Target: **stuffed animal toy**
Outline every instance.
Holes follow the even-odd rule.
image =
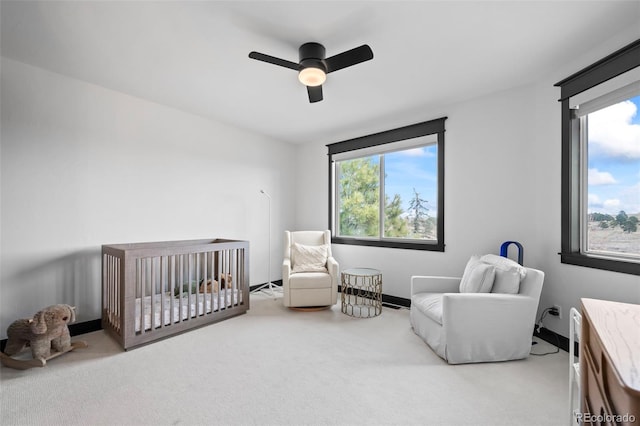
[[[218,292],[219,288],[225,289],[226,288],[230,288],[232,280],[231,274],[221,274],[219,277],[221,285],[219,286],[217,280],[213,280],[209,279],[206,284],[207,293]],[[199,288],[199,293],[204,293],[204,280],[201,280]]]
[[[178,285],[174,289],[174,296],[179,298],[181,293],[183,298],[189,294],[189,292],[194,295],[197,292],[201,293],[205,293],[205,284],[204,279],[201,279],[197,285],[195,280],[188,284],[186,283],[182,285],[182,291]],[[206,283],[206,292],[211,293],[218,292],[218,282],[215,280],[208,279]],[[189,291],[189,286],[191,288]]]
[[[221,282],[222,288],[231,288],[232,280],[232,276],[229,274],[221,274],[219,278]]]
[[[7,329],[7,343],[4,353],[9,356],[17,354],[23,350],[28,344],[31,348],[33,360],[40,360],[44,362],[51,357],[51,348],[60,353],[66,352],[72,349],[69,330],[67,325],[75,321],[75,307],[64,304],[58,304],[47,307],[35,314],[33,318],[14,321]]]
[[[195,295],[196,290],[200,293],[205,293],[205,287],[206,289],[206,293],[217,293],[221,287],[223,289],[231,287],[232,277],[230,274],[221,274],[219,277],[221,285],[220,286],[217,280],[207,279],[206,284],[204,279],[200,279],[197,285],[195,280],[188,283],[183,284],[181,289],[179,285],[174,288],[174,296],[179,298],[181,293],[183,298],[190,293]]]
[[[206,293],[217,293],[219,290],[218,282],[215,280],[208,279],[206,283]],[[201,280],[199,287],[199,293],[205,293],[205,285],[204,280]]]
[[[198,287],[198,284],[194,281],[189,282],[191,283],[186,283],[182,284],[182,289],[179,285],[174,288],[174,295],[175,297],[179,297],[182,292],[182,297],[189,294],[189,292],[193,294],[194,293],[195,293]],[[189,287],[191,287],[190,291]],[[201,279],[200,284],[202,281]]]

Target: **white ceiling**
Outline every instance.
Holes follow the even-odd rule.
[[[2,56],[230,124],[293,143],[320,141],[328,143],[433,118],[419,115],[451,103],[534,82],[568,60],[588,53],[588,48],[611,38],[624,29],[640,26],[640,1],[395,1],[341,2],[195,1],[191,2],[105,1],[16,1],[1,1],[1,50]],[[251,50],[297,62],[299,45],[310,40],[322,43],[330,56],[366,43],[371,46],[375,59],[331,74],[324,86],[324,101],[310,105],[305,88],[298,82],[295,71],[247,58]]]

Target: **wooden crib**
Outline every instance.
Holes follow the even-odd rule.
[[[198,327],[227,319],[245,313],[249,308],[249,242],[243,241],[216,239],[106,245],[102,245],[102,327],[116,339],[125,350]]]

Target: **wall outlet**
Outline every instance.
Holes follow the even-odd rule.
[[[557,310],[558,314],[558,316],[556,316],[560,319],[563,319],[562,310],[562,309],[560,305],[553,305],[553,309],[554,308]]]

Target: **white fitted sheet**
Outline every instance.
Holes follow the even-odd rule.
[[[185,293],[182,298],[173,296],[171,292],[161,293],[153,295],[154,326],[159,327],[162,322],[162,313],[164,310],[164,325],[170,325],[172,320],[171,313],[173,302],[173,322],[176,323],[182,320],[195,317],[199,314],[215,312],[219,310],[219,304],[222,304],[223,308],[237,304],[239,300],[242,300],[242,292],[236,289],[224,289],[217,293],[205,293],[192,294],[189,298]],[[152,295],[144,297],[144,330],[151,330]],[[135,309],[135,331],[140,332],[141,314],[141,298],[137,298]]]

